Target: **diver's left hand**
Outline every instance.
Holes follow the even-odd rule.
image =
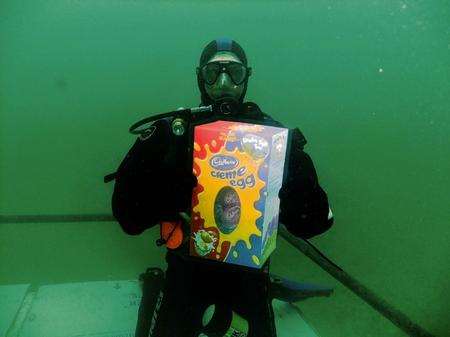
[[[197,186],[198,182],[197,178],[192,172],[187,175],[183,172],[175,170],[168,175],[171,177],[170,182],[166,185],[167,191],[171,196],[170,197],[173,202],[173,206],[177,212],[186,211],[190,206],[192,198],[193,189]]]

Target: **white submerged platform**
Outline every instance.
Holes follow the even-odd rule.
[[[136,324],[141,294],[137,280],[121,280],[119,281],[104,281],[58,284],[35,287],[25,284],[0,286],[0,337],[133,337]],[[308,325],[295,305],[275,300],[273,302],[278,337],[319,337],[312,328]]]

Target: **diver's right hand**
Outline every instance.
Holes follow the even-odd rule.
[[[173,170],[167,169],[159,176],[158,174],[154,175],[154,180],[155,184],[153,188],[155,198],[160,199],[158,204],[163,205],[164,220],[171,221],[169,220],[178,219],[178,212],[187,212],[189,213],[191,205],[193,189],[196,187],[198,182],[196,177],[193,173],[187,174],[176,169]]]

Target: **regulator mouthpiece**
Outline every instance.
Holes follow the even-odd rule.
[[[238,108],[239,104],[237,100],[235,98],[231,97],[224,97],[219,99],[215,102],[215,103],[217,110],[221,113],[227,115],[233,114],[238,112]]]

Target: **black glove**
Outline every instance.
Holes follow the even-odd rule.
[[[178,169],[162,169],[152,174],[153,178],[148,182],[152,188],[155,199],[159,199],[158,203],[161,213],[161,217],[167,218],[161,220],[169,221],[174,217],[178,219],[178,212],[186,212],[190,210],[193,190],[197,185],[197,177],[191,172],[186,175],[186,172]]]
[[[333,224],[328,219],[329,206],[328,199],[326,194],[319,184],[316,172],[312,161],[309,155],[302,151],[297,151],[292,153],[289,164],[288,176],[279,192],[280,204],[280,210],[279,219],[293,235],[307,239],[322,233],[328,229]]]
[[[329,229],[333,223],[333,219],[328,219],[328,215],[329,207],[327,195],[322,188],[319,186],[313,190],[306,192],[297,191],[286,188],[280,191],[280,210],[279,219],[293,235],[307,239],[320,234]]]

